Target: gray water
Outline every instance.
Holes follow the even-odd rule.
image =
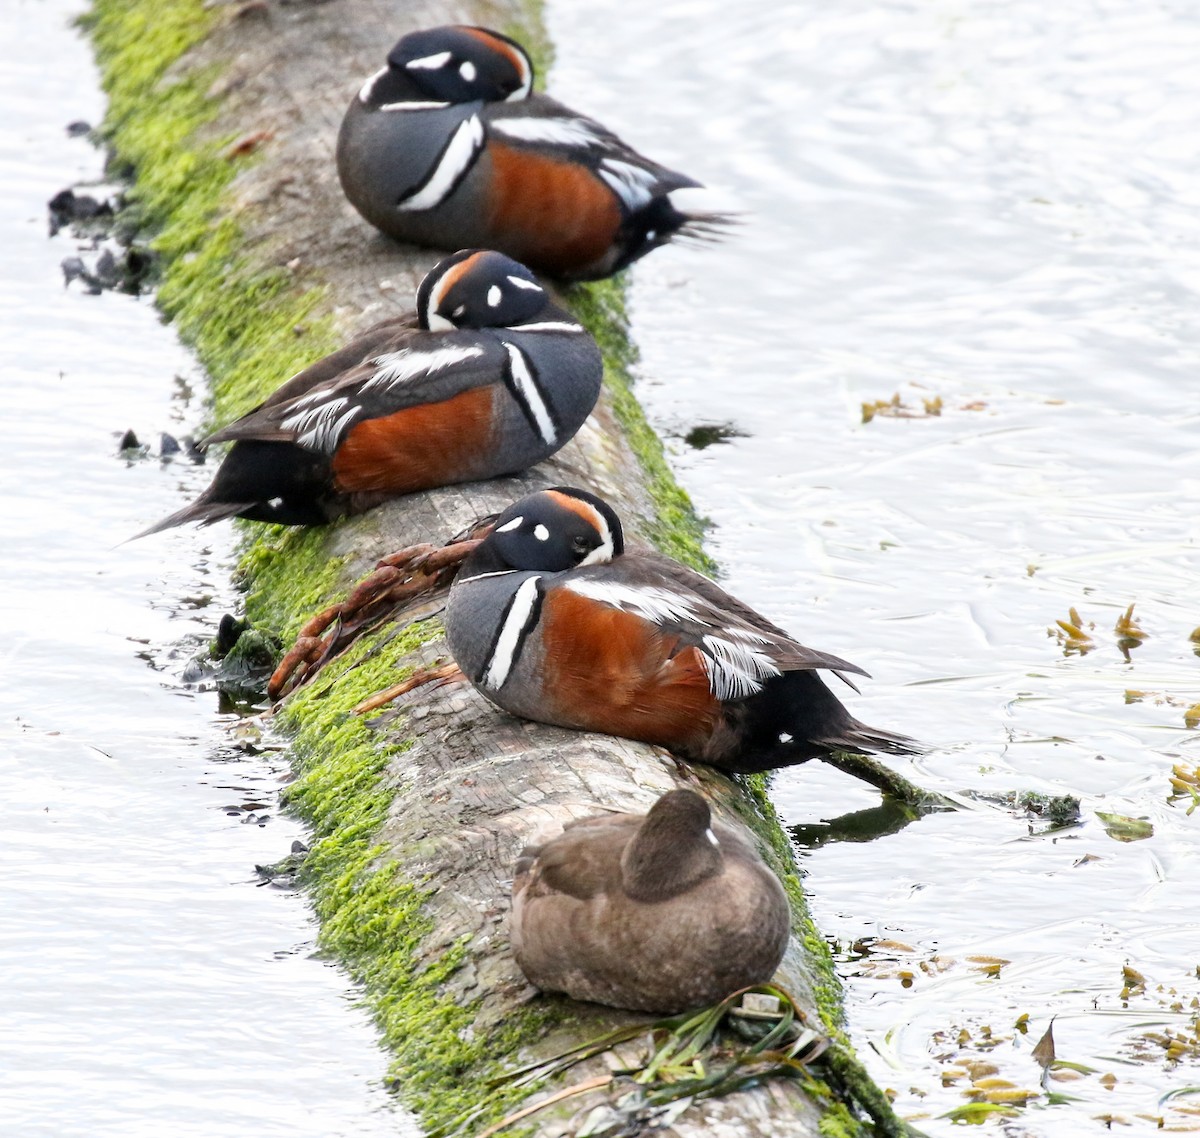
[[[1083,800],[1080,826],[1034,837],[1025,817],[988,805],[930,816],[874,841],[837,841],[835,819],[877,805],[877,794],[816,763],[775,776],[773,798],[790,823],[803,824],[804,864],[818,922],[840,952],[852,1038],[901,1113],[935,1136],[953,1132],[945,1113],[971,1100],[972,1078],[998,1078],[1035,1094],[1021,1114],[991,1129],[1051,1138],[1119,1131],[1200,1130],[1200,1093],[1158,1102],[1168,1091],[1200,1085],[1198,1052],[1173,1063],[1147,1033],[1195,1035],[1200,978],[1200,813],[1169,797],[1172,765],[1200,766],[1200,736],[1183,718],[1200,697],[1198,552],[1200,381],[1200,8],[1187,3],[907,0],[810,4],[551,0],[547,21],[557,49],[551,92],[605,122],[642,150],[721,189],[715,202],[745,211],[744,225],[720,248],[660,250],[634,269],[630,306],[641,359],[639,393],[700,510],[715,522],[709,544],[733,591],[812,644],[862,664],[874,677],[846,701],[865,722],[919,736],[930,753],[892,766],[939,791],[1075,793]],[[1032,1050],[1053,1016],[1058,1057],[1095,1070],[1050,1080],[1044,1094]],[[1048,631],[1074,607],[1093,624],[1094,651],[1069,655]],[[1146,817],[1154,835],[1125,844],[1107,836],[1096,811]],[[694,451],[680,440],[696,424],[733,424],[748,436]],[[1124,659],[1112,627],[1130,603],[1147,638]],[[861,404],[896,396],[918,417],[862,419]],[[1125,964],[1147,979],[1123,997]],[[940,396],[941,416],[922,415]]]
[[[79,1136],[383,1136],[415,1132],[380,1083],[387,1061],[346,977],[314,956],[315,923],[302,897],[259,885],[253,866],[278,860],[303,833],[273,808],[286,765],[269,753],[250,755],[237,743],[235,717],[218,713],[216,693],[188,689],[179,680],[188,657],[212,636],[220,614],[233,606],[229,528],[117,546],[120,541],[181,503],[181,490],[198,491],[211,475],[203,468],[121,460],[117,436],[131,425],[152,442],[160,429],[182,434],[201,417],[199,372],[147,300],[64,288],[58,264],[76,248],[67,234],[48,240],[45,201],[67,184],[99,176],[103,160],[90,144],[63,132],[72,119],[98,122],[104,111],[88,47],[69,26],[71,0],[16,0],[0,10],[0,145],[0,341],[4,346],[5,440],[0,452],[0,500],[4,537],[0,573],[0,940],[0,1133],[31,1138]],[[225,809],[257,801],[269,806],[261,826]]]

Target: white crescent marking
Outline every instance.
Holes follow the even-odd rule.
[[[483,147],[484,139],[484,128],[478,116],[473,115],[458,126],[438,163],[421,188],[408,198],[400,202],[397,207],[402,211],[419,211],[434,208],[442,203],[462,176],[470,167]]]
[[[557,435],[551,414],[523,353],[513,343],[501,342],[509,355],[511,374],[519,396],[528,408],[537,426],[539,434],[547,445],[556,445]]]
[[[536,601],[540,576],[533,576],[524,581],[518,588],[481,681],[481,686],[497,691],[507,681],[513,665],[517,651],[528,628]]]

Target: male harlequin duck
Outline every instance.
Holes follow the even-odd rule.
[[[564,833],[543,845],[522,851],[513,884],[512,943],[518,964],[533,986],[580,999],[646,1012],[674,1013],[715,1003],[738,989],[770,980],[788,945],[790,921],[788,903],[780,883],[746,841],[733,830],[712,822],[708,802],[691,790],[674,790],[662,796],[646,815],[608,814],[568,824]]]
[[[571,315],[556,306],[528,268],[495,251],[464,250],[438,263],[422,281],[417,294],[417,313],[385,321],[292,378],[256,409],[212,435],[206,442],[234,442],[212,485],[193,503],[145,531],[145,535],[192,520],[206,524],[231,516],[292,525],[324,524],[340,515],[365,511],[388,498],[428,488],[522,471],[557,451],[575,434],[593,408],[601,387],[602,360],[593,338]]]
[[[664,746],[679,756],[740,773],[787,766],[837,751],[912,753],[912,740],[855,721],[815,671],[867,673],[837,656],[807,648],[703,576],[656,552],[624,552],[621,523],[609,504],[579,489],[555,488],[527,496],[502,512],[488,538],[465,560],[449,596],[446,625],[449,647],[463,673],[490,701],[516,716],[573,728],[603,732]]]
[[[524,48],[510,38],[480,27],[446,26],[405,35],[389,53],[387,66],[368,79],[354,98],[343,121],[337,145],[338,170],[346,197],[368,222],[399,240],[449,249],[469,244],[496,248],[541,271],[571,280],[609,276],[676,235],[709,236],[729,218],[715,213],[683,213],[670,201],[670,192],[700,184],[644,158],[601,125],[532,90],[533,68]]]

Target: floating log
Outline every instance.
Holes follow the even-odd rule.
[[[807,1076],[769,1080],[727,1097],[694,1102],[670,1123],[673,1134],[772,1138],[907,1133],[856,1061],[843,1033],[840,993],[827,948],[808,915],[788,843],[758,782],[736,783],[713,771],[683,766],[653,747],[515,721],[464,689],[424,695],[370,719],[352,714],[354,705],[415,667],[445,659],[435,599],[368,637],[285,702],[275,721],[290,738],[296,778],[285,798],[312,826],[314,843],[303,870],[321,921],[320,943],[359,979],[392,1057],[391,1079],[424,1126],[436,1130],[483,1106],[462,1132],[478,1134],[507,1114],[553,1098],[553,1104],[516,1122],[519,1132],[562,1136],[627,1114],[630,1083],[610,1079],[610,1066],[634,1059],[636,1041],[545,1083],[490,1094],[487,1079],[638,1020],[625,1013],[537,994],[524,982],[509,952],[506,919],[512,865],[520,847],[601,806],[640,811],[671,786],[690,785],[708,795],[723,823],[750,828],[784,881],[794,906],[796,936],[778,977],[833,1046]],[[161,255],[158,300],[210,374],[218,423],[242,413],[293,373],[370,323],[410,305],[418,282],[440,254],[399,245],[369,229],[340,194],[333,149],[344,108],[396,39],[414,27],[450,22],[482,22],[523,39],[545,63],[540,31],[522,0],[417,3],[158,0],[98,0],[87,20],[111,102],[105,128],[117,170],[135,178],[125,214]],[[595,332],[606,355],[606,395],[587,427],[559,455],[524,476],[418,494],[334,526],[308,532],[247,525],[239,570],[250,620],[290,641],[305,619],[343,594],[380,556],[416,541],[440,541],[533,488],[562,483],[589,486],[615,503],[634,535],[704,568],[700,529],[628,387],[631,358],[618,283],[569,289],[564,299]]]

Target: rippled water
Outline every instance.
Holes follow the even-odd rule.
[[[0,340],[5,346],[5,440],[0,452],[0,501],[5,533],[0,571],[0,780],[0,1132],[30,1138],[160,1135],[383,1136],[414,1131],[378,1081],[386,1061],[345,977],[313,956],[314,924],[302,898],[258,885],[254,864],[277,861],[302,833],[273,809],[284,763],[240,750],[214,693],[186,690],[179,679],[187,657],[212,635],[218,616],[231,606],[229,531],[180,532],[126,546],[116,543],[181,503],[181,484],[196,492],[210,475],[204,469],[120,460],[117,436],[131,425],[153,442],[159,429],[181,433],[203,410],[187,394],[197,371],[147,300],[64,290],[58,262],[76,249],[67,234],[47,241],[45,202],[64,185],[100,174],[101,158],[88,143],[63,132],[73,118],[98,122],[103,110],[87,46],[67,25],[74,3],[20,0],[0,11],[0,228]],[[260,826],[225,811],[256,800],[267,803],[270,820]]]
[[[732,5],[693,0],[551,2],[548,21],[558,52],[550,89],[653,155],[721,188],[746,222],[720,249],[658,251],[633,272],[632,313],[642,355],[640,396],[661,431],[675,435],[675,468],[714,527],[710,543],[734,591],[812,643],[863,664],[875,677],[847,701],[863,720],[923,738],[930,753],[897,769],[934,790],[1071,792],[1083,800],[1083,824],[1055,835],[1031,837],[1026,819],[990,806],[928,817],[872,842],[826,841],[829,820],[874,806],[876,794],[815,764],[776,776],[774,799],[810,848],[803,858],[819,922],[842,952],[852,1033],[877,1078],[931,1135],[952,1131],[945,1118],[990,1064],[1017,1089],[1041,1090],[1032,1048],[1054,1015],[1058,1057],[1096,1069],[1037,1096],[1006,1132],[1050,1136],[1101,1133],[1114,1114],[1138,1134],[1165,1125],[1200,1129],[1200,1094],[1158,1103],[1167,1091],[1200,1084],[1197,1055],[1173,1064],[1145,1033],[1181,1032],[1194,1042],[1200,961],[1200,813],[1169,797],[1172,765],[1200,765],[1200,739],[1183,716],[1200,698],[1200,662],[1188,635],[1200,624],[1197,550],[1200,291],[1200,10],[1190,4],[1106,0]],[[1048,631],[1074,607],[1093,625],[1094,650],[1070,656]],[[1095,811],[1147,817],[1154,836],[1125,844],[1107,836]],[[697,451],[678,440],[695,425],[732,423],[749,436]],[[1124,660],[1112,627],[1130,603],[1147,638]],[[909,417],[862,420],[861,404],[897,396]],[[1125,964],[1147,979],[1126,991]]]

